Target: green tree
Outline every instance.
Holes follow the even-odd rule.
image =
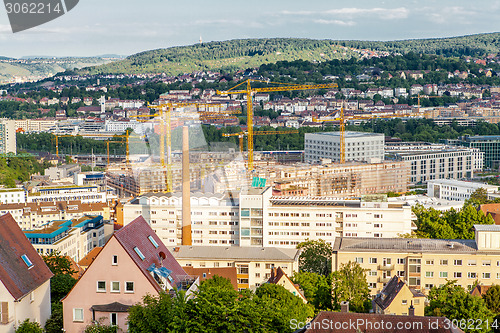
[[[332,286],[331,275],[326,276],[315,273],[307,272],[296,272],[291,278],[292,281],[300,286],[303,291],[308,303],[314,306],[316,312],[332,310],[333,309],[332,298]]]
[[[337,309],[340,307],[340,303],[348,300],[350,309],[354,312],[368,312],[371,307],[370,293],[366,277],[366,269],[363,269],[358,263],[349,261],[348,263],[342,264],[338,270],[332,273],[332,289]]]
[[[482,297],[486,305],[493,313],[497,315],[500,314],[500,285],[492,285]]]
[[[99,321],[89,325],[85,327],[84,333],[116,333],[118,330],[117,326],[103,324],[101,321]]]
[[[43,330],[39,323],[29,321],[29,319],[26,319],[25,321],[21,323],[17,329],[14,331],[17,333],[43,333]]]
[[[492,200],[488,199],[488,194],[486,189],[482,187],[477,189],[473,192],[468,200],[466,200],[465,205],[472,205],[478,209],[480,205],[485,204],[492,203],[496,203],[500,202],[500,199],[496,199]]]
[[[451,320],[458,320],[459,323],[462,320],[468,321],[470,319],[474,320],[474,323],[478,323],[479,329],[475,326],[473,330],[466,328],[463,330],[466,332],[489,332],[491,327],[486,327],[487,322],[491,323],[493,318],[493,314],[488,308],[484,300],[478,296],[473,296],[460,286],[456,285],[456,281],[450,281],[438,288],[436,287],[431,289],[428,296],[429,304],[425,309],[425,316],[444,316]]]
[[[45,326],[45,333],[59,333],[62,331],[63,325],[63,313],[62,302],[58,301],[59,302],[55,302],[52,299],[51,314],[50,318],[46,321]]]
[[[59,251],[55,251],[49,254],[42,256],[44,261],[54,275],[63,274],[71,275],[77,272],[71,268],[72,265],[70,260],[68,257],[61,255]]]
[[[332,256],[333,252],[332,246],[328,244],[323,240],[307,240],[298,244],[297,248],[301,250],[301,253],[299,257],[299,271],[310,272],[315,273],[327,276],[331,271]]]

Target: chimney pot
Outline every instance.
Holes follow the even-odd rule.
[[[341,304],[341,311],[339,312],[344,313],[349,313],[349,302],[347,301],[342,301]]]
[[[415,309],[412,303],[411,304],[409,308],[409,313],[408,311],[409,316],[415,316]]]

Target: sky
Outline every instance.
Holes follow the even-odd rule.
[[[180,1],[162,0],[81,0],[73,10],[64,15],[39,27],[12,34],[5,8],[0,8],[0,56],[18,57],[27,56],[91,56],[107,54],[128,55],[147,50],[197,43],[201,37],[204,42],[248,38],[294,37],[318,39],[395,40],[421,38],[448,37],[500,31],[500,0],[418,0],[358,0],[310,0],[306,1],[258,0],[251,1],[201,0]]]

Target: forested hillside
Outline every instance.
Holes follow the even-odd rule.
[[[263,64],[272,63],[279,61],[291,61],[299,59],[315,62],[320,62],[335,59],[348,59],[352,57],[359,57],[360,53],[350,48],[386,51],[393,53],[406,53],[410,52],[434,54],[457,57],[462,56],[480,56],[500,52],[500,33],[491,33],[458,37],[380,42],[376,41],[348,41],[318,40],[291,38],[257,39],[246,39],[215,42],[147,51],[133,55],[121,61],[95,67],[84,69],[80,72],[93,74],[108,73],[153,73],[162,72],[172,74],[188,73],[200,70],[232,70],[245,69],[249,67],[258,67]]]

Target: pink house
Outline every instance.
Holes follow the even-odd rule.
[[[94,321],[100,321],[105,324],[117,325],[122,331],[127,331],[127,325],[128,309],[133,305],[142,301],[143,296],[147,294],[157,294],[163,291],[170,292],[179,289],[188,290],[187,295],[191,294],[198,286],[198,281],[187,274],[143,218],[140,216],[114,234],[106,244],[71,291],[63,300],[63,306],[64,328],[66,332],[79,333],[84,331],[85,327]]]

